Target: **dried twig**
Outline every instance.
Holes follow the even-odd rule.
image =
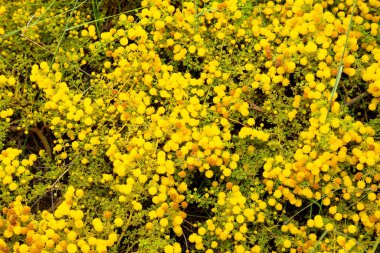
[[[262,112],[265,110],[263,109],[255,104],[256,103],[250,102],[249,101],[250,108],[251,108],[257,111]]]
[[[365,92],[361,94],[352,99],[348,100],[345,104],[347,106],[349,106],[353,104],[354,103],[355,103],[368,95],[370,94],[367,92]]]
[[[42,132],[39,128],[35,127],[28,129],[18,127],[14,126],[10,126],[9,129],[9,130],[14,131],[29,131],[35,133],[38,137],[43,145],[45,150],[50,158],[52,159],[53,158],[51,148],[46,138]]]

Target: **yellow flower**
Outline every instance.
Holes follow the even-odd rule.
[[[353,234],[354,233],[358,230],[357,229],[355,225],[349,225],[347,229],[349,233]]]
[[[225,168],[223,171],[223,175],[227,177],[229,177],[231,174],[231,170],[229,168]]]
[[[322,134],[326,134],[330,131],[329,126],[329,124],[325,124],[327,125],[322,125],[319,129],[319,130]]]
[[[284,240],[283,244],[285,248],[290,248],[291,246],[292,245],[290,240],[286,239],[287,240]]]
[[[161,218],[159,222],[160,226],[164,227],[164,228],[168,226],[168,219],[166,218]]]
[[[118,218],[115,219],[114,222],[116,226],[117,227],[121,227],[123,224],[123,220],[122,219],[118,217]]]
[[[311,53],[316,52],[318,48],[317,47],[317,46],[314,42],[310,41],[309,41],[305,47],[306,48],[304,48],[307,53]]]
[[[372,192],[367,195],[369,196],[367,196],[370,201],[375,201],[377,198],[376,194]]]
[[[237,231],[234,235],[234,239],[237,241],[239,241],[243,240],[244,237],[242,233],[238,232]]]
[[[312,228],[312,226],[313,228],[315,224],[314,220],[310,219],[307,221],[307,226]]]
[[[276,200],[274,198],[270,198],[268,201],[268,203],[270,206],[274,206],[276,204]]]
[[[157,192],[157,188],[155,187],[151,187],[148,189],[148,193],[151,195],[155,195]]]
[[[364,207],[365,207],[363,203],[359,202],[357,205],[357,209],[360,211],[364,209]]]
[[[103,226],[102,222],[99,218],[95,218],[92,222],[93,228],[94,226],[95,231],[100,232],[103,230]]]
[[[124,194],[128,194],[132,192],[132,186],[129,184],[122,184],[124,185],[120,185],[119,188],[119,192],[123,193]]]
[[[355,62],[355,57],[353,55],[349,55],[345,57],[344,62],[346,64],[351,64]]]
[[[83,197],[84,195],[84,191],[81,189],[77,189],[75,193],[75,195],[79,198]]]
[[[357,186],[359,189],[364,189],[366,185],[366,184],[363,180],[359,180],[361,181],[358,181]]]
[[[332,223],[328,223],[325,225],[325,229],[328,231],[332,231],[334,229],[334,225]]]
[[[209,170],[208,169],[205,173],[205,176],[208,178],[212,178],[214,174],[213,171]]]
[[[342,220],[343,216],[341,213],[336,213],[334,216],[335,220],[339,221]]]
[[[224,226],[226,231],[232,231],[234,227],[234,225],[230,222],[229,222],[224,225],[226,226]]]
[[[205,235],[206,233],[206,229],[204,227],[200,227],[199,229],[198,227],[198,234],[201,235]]]
[[[67,235],[68,240],[72,241],[76,240],[77,237],[77,233],[74,231],[70,231]]]
[[[314,217],[315,227],[320,228],[322,228],[324,225],[323,218],[321,217],[323,216],[317,215]]]
[[[88,118],[85,118],[84,123],[86,126],[91,126],[93,122],[93,121],[90,117],[86,117]]]
[[[173,224],[178,225],[182,224],[183,222],[183,218],[179,215],[177,215],[173,220]]]
[[[19,186],[15,183],[14,182],[10,183],[8,187],[10,191],[15,191],[18,187]]]
[[[190,45],[188,49],[191,54],[195,53],[197,48],[195,47],[197,46],[191,45]]]
[[[134,210],[139,211],[143,208],[142,207],[141,203],[140,203],[136,201],[132,201],[132,203]]]
[[[240,224],[244,223],[245,219],[244,216],[239,214],[239,215],[236,216],[236,221]]]
[[[197,53],[199,57],[204,57],[206,53],[206,49],[202,47],[198,49],[198,53]]]
[[[80,229],[81,228],[85,227],[84,226],[84,222],[81,220],[76,220],[74,223],[75,227]]]
[[[67,245],[67,249],[66,249],[68,253],[73,253],[77,252],[77,246],[75,244],[71,243]]]
[[[95,26],[94,25],[90,25],[88,28],[88,33],[90,37],[92,37],[96,36]]]
[[[166,245],[164,248],[164,252],[167,253],[173,253],[174,251],[174,249],[172,245]]]

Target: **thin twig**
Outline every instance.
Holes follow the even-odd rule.
[[[260,107],[255,104],[256,103],[250,102],[249,101],[249,105],[252,107],[249,107],[257,111],[261,112],[265,111]]]
[[[53,201],[52,206],[47,210],[51,213],[63,202],[63,198],[61,197],[59,197],[58,200],[57,199],[54,203],[52,198],[52,203]]]
[[[36,127],[32,128],[29,129],[29,130],[37,135],[42,143],[48,155],[51,159],[53,158],[51,148],[46,138],[42,132],[41,130]]]
[[[38,22],[48,11],[51,7],[55,4],[56,0],[54,0],[45,10],[34,22]],[[27,27],[28,27],[35,16],[36,15],[32,15],[32,16],[29,21],[27,25]]]
[[[368,95],[370,94],[367,92],[365,92],[361,94],[352,99],[351,99],[344,104],[347,106],[349,106],[353,104],[354,103],[355,103]]]
[[[136,12],[136,11],[144,8],[145,7],[141,7],[131,10],[129,10],[124,12],[109,16],[102,18],[97,19],[81,24],[71,27],[65,30],[66,31],[72,30],[77,28],[82,27],[86,25],[94,23],[99,21],[104,20],[118,16],[120,16],[120,15],[132,12]]]
[[[13,68],[13,66],[4,58],[0,55],[0,59],[3,61],[4,61],[5,64],[9,66],[7,67]]]
[[[74,162],[78,157],[78,155],[76,158],[71,161],[72,162],[67,165],[68,167],[56,180],[52,185],[48,186],[48,189],[52,189],[65,174],[67,173]],[[47,191],[37,199],[31,206],[32,207],[44,197]]]
[[[37,43],[39,42],[34,41],[27,36],[23,33],[21,33],[21,36],[25,38],[31,42],[32,43],[38,46],[44,50],[48,52],[53,55],[54,55],[54,52],[53,52],[47,48],[47,46],[42,43]],[[64,62],[76,68],[81,72],[87,75],[88,77],[92,78],[92,76],[90,74],[83,70],[79,67],[76,66],[72,63],[66,60],[64,60]]]
[[[31,24],[29,23],[25,26],[21,28],[15,30],[3,35],[0,35],[0,38],[3,38],[8,37],[23,31],[25,29],[29,27],[27,26],[33,26],[41,23],[46,21],[47,20],[52,19],[58,17],[62,15],[64,15],[74,10],[79,8],[82,5],[88,1],[85,1],[83,2],[75,7],[76,8],[70,9],[64,12],[59,14],[52,17],[47,17],[46,19],[39,21],[38,20],[38,19]]]
[[[120,245],[121,241],[125,234],[129,226],[130,220],[131,222],[133,212],[130,212],[130,214],[126,224],[123,229],[122,234],[120,236],[118,241],[116,245],[117,245],[117,247]]]
[[[35,133],[39,138],[44,147],[44,148],[48,155],[51,159],[53,158],[51,148],[46,138],[40,129],[36,127],[31,128],[27,129],[23,128],[19,128],[15,126],[11,126],[10,125],[9,130],[14,131],[29,131]]]
[[[239,124],[243,126],[247,126],[246,125],[234,119],[228,117],[227,119],[231,121]]]
[[[185,241],[186,247],[186,251],[188,251],[188,245],[186,237],[184,233],[182,234],[183,236]]]
[[[311,203],[302,209],[292,216],[286,221],[284,221],[284,224],[288,224],[288,222],[289,222],[295,217],[302,212],[308,208],[312,205],[316,203],[313,202]],[[339,188],[332,191],[332,193],[333,193],[340,190],[346,189],[348,188]],[[324,195],[323,194],[322,198],[325,198],[327,195],[328,194]],[[279,222],[275,225],[277,225],[281,222]]]

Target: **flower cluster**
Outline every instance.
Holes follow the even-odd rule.
[[[85,225],[86,218],[84,213],[78,205],[78,201],[84,196],[84,191],[80,189],[75,190],[74,187],[69,187],[66,192],[61,203],[53,213],[45,210],[40,213],[41,218],[36,221],[35,215],[31,214],[31,208],[23,203],[22,197],[17,197],[14,202],[10,203],[8,207],[4,207],[2,211],[3,217],[0,218],[0,231],[2,231],[3,239],[0,239],[0,247],[5,253],[11,249],[18,252],[25,252],[46,250],[58,252],[67,252],[71,253],[80,252],[90,252],[95,249],[98,252],[107,252],[107,248],[112,246],[117,242],[118,236],[116,233],[112,232],[104,234],[102,221],[98,218],[92,219],[93,229],[93,233],[84,233],[83,229]],[[15,243],[12,248],[9,247],[13,237],[18,238],[24,238]]]
[[[228,0],[222,1],[191,1],[143,0],[133,14],[125,12],[109,17],[109,22],[100,17],[95,2],[91,13],[83,6],[62,1],[63,9],[54,4],[47,7],[39,0],[30,8],[20,8],[26,2],[21,0],[6,6],[0,1],[0,14],[12,21],[0,28],[0,59],[16,59],[15,69],[5,62],[0,65],[5,74],[0,75],[0,139],[0,187],[5,206],[0,217],[0,251],[31,252],[39,251],[70,252],[238,252],[292,252],[311,251],[364,252],[374,250],[371,245],[380,236],[380,171],[379,110],[380,96],[379,1],[327,1],[305,0],[267,1]],[[29,48],[38,58],[32,63],[15,54],[18,48]],[[23,39],[16,43],[15,36]]]

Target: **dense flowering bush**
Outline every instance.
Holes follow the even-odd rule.
[[[101,14],[102,1],[17,1],[0,1],[0,207],[0,252],[237,252],[375,252],[380,242],[380,142],[379,138],[380,68],[380,0],[321,1],[317,0],[254,1],[241,0],[199,1],[144,0],[127,6],[120,1],[107,1],[115,8],[113,15],[104,17],[112,8]]]

